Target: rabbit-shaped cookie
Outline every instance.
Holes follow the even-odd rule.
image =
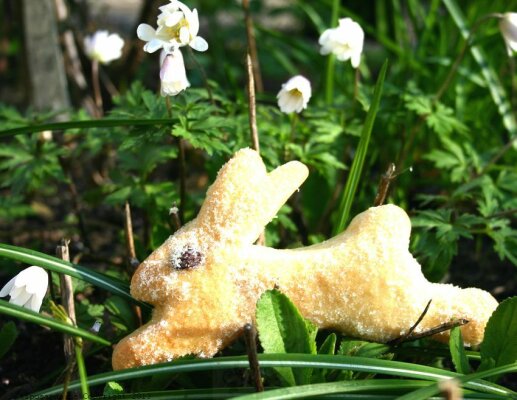
[[[268,173],[258,153],[250,149],[242,149],[220,170],[215,182],[208,190],[206,199],[197,217],[170,237],[139,266],[132,279],[131,295],[154,306],[152,320],[119,342],[113,353],[113,369],[120,369],[168,361],[189,354],[201,357],[210,357],[234,340],[242,331],[245,324],[253,321],[256,302],[264,291],[276,287],[292,300],[304,316],[321,328],[334,329],[348,335],[375,341],[386,342],[407,332],[421,314],[429,299],[434,300],[416,331],[425,330],[455,319],[466,319],[470,322],[461,328],[465,344],[476,345],[481,342],[487,320],[498,304],[489,293],[478,289],[461,289],[452,285],[429,283],[423,275],[420,266],[408,250],[411,224],[407,214],[397,206],[387,205],[372,208],[355,217],[345,232],[320,244],[293,250],[278,250],[253,244],[267,223],[273,219],[279,209],[308,176],[308,169],[294,160]]]

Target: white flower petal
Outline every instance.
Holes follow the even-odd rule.
[[[15,282],[16,276],[14,277],[6,283],[0,291],[0,297],[4,297],[8,295],[13,287]]]
[[[28,303],[27,306],[30,309],[35,312],[39,312],[40,309],[43,301],[43,296],[40,296],[36,294],[31,297],[29,305]]]
[[[143,50],[149,53],[153,53],[163,47],[164,43],[162,40],[156,39],[154,39],[150,41],[145,45],[144,46]]]
[[[156,34],[156,32],[154,28],[147,24],[140,24],[137,29],[137,35],[139,39],[146,41],[150,41],[155,38]]]
[[[15,296],[11,296],[10,301],[10,303],[21,306],[24,306],[27,301],[31,298],[32,294],[22,290]]]
[[[359,64],[364,42],[364,32],[358,23],[357,23],[350,18],[341,18],[338,27],[325,30],[321,35],[319,39],[319,44],[321,45],[320,54],[325,55],[333,53],[339,61],[346,61],[350,59],[354,68],[356,68]]]
[[[168,27],[172,27],[178,24],[184,17],[184,16],[183,12],[179,11],[174,11],[174,12],[168,15],[164,18],[164,24]]]
[[[283,85],[277,96],[278,101],[278,105],[281,111],[285,113],[300,112],[307,107],[307,105],[312,93],[310,82],[304,77],[300,75],[293,77]]]
[[[499,22],[499,27],[507,48],[508,55],[512,57],[513,51],[517,51],[517,13],[513,12],[506,12],[503,16]]]
[[[208,48],[208,44],[206,40],[199,36],[196,36],[189,44],[193,49],[197,51],[202,52],[206,51]]]
[[[18,287],[16,287],[16,282],[15,285],[12,290],[11,290],[9,294],[11,297],[11,299],[14,298],[18,297],[21,293],[23,293],[25,288],[24,286]]]
[[[43,268],[39,267],[30,267],[34,268],[31,272],[31,279],[27,282],[26,287],[26,291],[32,294],[41,293],[45,294],[47,289],[48,283],[48,274]]]
[[[186,72],[182,53],[178,48],[176,50],[166,56],[160,69],[161,87],[161,92],[162,96],[175,96],[190,86],[190,84],[186,76]]]
[[[48,283],[48,273],[43,269],[36,266],[32,266],[23,270],[5,285],[0,292],[1,295],[10,295],[10,303],[29,308],[38,312],[46,292]]]
[[[190,32],[188,28],[189,27],[183,26],[185,27],[181,27],[179,31],[179,39],[181,44],[183,45],[189,43],[190,39]]]
[[[197,36],[197,35],[199,31],[199,19],[197,9],[194,9],[193,11],[185,15],[186,18],[189,26],[190,34],[193,37]]]
[[[101,63],[106,64],[118,58],[122,55],[122,49],[125,41],[117,34],[110,34],[106,31],[96,31],[92,37],[86,37],[84,41],[85,49],[86,54],[93,60],[96,60]],[[146,27],[142,28],[139,25],[139,29],[144,32],[144,37],[145,35]]]

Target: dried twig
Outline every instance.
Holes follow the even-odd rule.
[[[258,152],[260,152],[260,148],[256,118],[256,107],[255,86],[253,74],[252,63],[250,54],[248,52],[246,59],[247,70],[248,80],[248,88],[249,110],[249,120],[252,148]],[[256,242],[257,245],[264,245],[266,241],[265,236],[265,230],[260,235]]]
[[[60,274],[61,303],[72,323],[75,325],[76,323],[75,305],[74,300],[72,278],[68,275],[64,274]],[[64,353],[67,366],[64,382],[64,387],[62,396],[62,400],[66,399],[68,391],[68,383],[70,382],[75,365],[75,347],[74,338],[68,335],[64,335]],[[65,239],[62,239],[61,244],[56,249],[56,256],[65,261],[70,261],[69,250],[69,240]]]
[[[249,0],[243,0],[242,3],[243,8],[245,17],[246,31],[249,51],[248,52],[251,58],[252,69],[257,91],[260,93],[263,92],[263,84],[261,74],[255,37],[254,33],[253,22],[250,11],[249,4]]]
[[[377,194],[374,201],[374,206],[379,206],[383,204],[386,198],[389,188],[391,181],[396,177],[395,172],[396,168],[394,163],[390,163],[387,170],[382,176],[378,187]]]
[[[128,265],[133,273],[135,268],[140,264],[136,256],[132,224],[131,211],[129,203],[126,200],[125,207],[125,230],[126,244],[128,260]]]
[[[174,204],[173,205],[169,210],[169,214],[171,217],[172,221],[175,231],[179,230],[182,227],[181,222],[178,215],[179,211],[178,207]]]
[[[441,393],[445,400],[459,400],[463,399],[459,383],[456,379],[450,379],[448,380],[442,381],[437,384],[439,388]]]
[[[244,326],[244,335],[245,339],[248,358],[249,363],[252,376],[255,386],[257,392],[263,392],[264,388],[261,375],[260,370],[257,353],[256,337],[257,333],[255,328],[253,324],[249,323]]]
[[[252,62],[250,54],[248,52],[246,59],[247,70],[248,78],[248,89],[249,111],[249,120],[250,130],[252,145],[253,149],[259,152],[260,150],[257,125],[256,118],[256,107],[255,84],[252,66]]]
[[[417,320],[413,325],[408,331],[407,333],[387,343],[391,345],[395,346],[404,341],[408,340],[408,339],[416,328],[424,318],[428,311],[432,301],[432,299],[430,299],[427,304],[423,311]]]
[[[126,244],[128,260],[127,264],[129,268],[128,274],[131,275],[138,266],[139,262],[136,256],[132,224],[131,211],[129,203],[126,200],[125,207],[125,228]],[[133,311],[135,315],[140,326],[142,325],[142,315],[140,307],[137,305],[133,305]]]

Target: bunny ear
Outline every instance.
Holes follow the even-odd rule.
[[[268,175],[262,160],[256,151],[249,149],[242,149],[220,170],[215,182],[208,190],[206,198],[195,222],[198,227],[214,240],[220,242],[245,243],[253,243],[258,237],[266,225],[276,214],[278,210],[306,178],[308,174],[307,169],[302,163],[292,162],[278,168]]]

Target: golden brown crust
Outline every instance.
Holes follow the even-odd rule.
[[[433,300],[431,307],[416,331],[423,331],[450,320],[463,318],[471,321],[462,328],[465,344],[476,345],[482,341],[485,324],[498,303],[491,295],[479,289],[461,289],[452,285],[434,284],[426,280],[418,263],[408,250],[411,225],[407,214],[397,206],[387,205],[371,208],[355,217],[345,232],[321,244],[294,250],[277,250],[252,244],[264,227],[275,215],[278,210],[307,177],[307,168],[298,162],[291,162],[268,174],[258,154],[249,148],[240,151],[221,169],[215,182],[208,191],[206,200],[197,218],[179,230],[141,264],[132,279],[131,295],[155,306],[151,321],[122,340],[113,352],[113,369],[119,369],[167,361],[190,354],[202,357],[211,357],[237,337],[246,323],[253,321],[256,301],[265,290],[277,287],[291,298],[302,314],[320,327],[335,329],[349,335],[375,341],[385,342],[404,334],[418,318],[429,300]]]

